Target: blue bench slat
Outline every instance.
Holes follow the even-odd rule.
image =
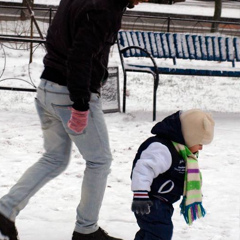
[[[189,57],[191,59],[196,59],[195,54],[195,50],[193,42],[193,40],[192,36],[187,34],[186,37],[187,47],[188,45]]]
[[[160,74],[168,74],[187,75],[206,76],[227,76],[231,77],[240,76],[240,71],[217,70],[201,69],[182,68],[175,68],[163,67],[159,67],[158,70]],[[142,65],[135,65],[131,64],[130,66],[137,71],[138,69],[142,71],[142,72],[146,71],[146,66]],[[148,71],[150,71],[150,70],[154,72],[154,67],[150,67],[152,66],[148,67]]]
[[[126,47],[129,46],[133,46],[133,44],[130,32],[125,32],[127,33],[123,34],[123,37],[124,43]],[[127,57],[131,57],[131,56],[135,55],[135,49],[131,49],[131,50],[126,51],[126,53],[125,53]]]
[[[155,40],[155,36],[153,32],[149,32],[149,37],[151,44],[151,52],[153,57],[158,57],[158,52],[156,42]]]
[[[234,51],[234,46],[233,39],[228,37],[226,40],[227,54],[227,60],[230,61],[234,61],[234,56],[235,58]]]
[[[240,71],[231,71],[225,70],[227,71],[217,70],[200,69],[196,69],[178,68],[159,68],[159,73],[166,74],[170,74],[170,73],[174,74],[183,75],[188,75],[205,76],[227,76],[231,77],[238,76],[240,75]]]
[[[180,34],[173,34],[174,42],[175,42],[176,52],[176,57],[179,58],[183,58],[183,50],[181,40]]]
[[[225,61],[221,58],[220,47],[219,41],[218,37],[211,37],[213,45],[213,57],[215,61]]]
[[[205,37],[206,41],[207,50],[208,60],[210,61],[214,60],[214,54],[213,45],[212,38],[208,36]]]
[[[225,61],[227,60],[226,47],[226,39],[222,37],[218,37],[219,44],[220,58],[221,61]]]
[[[145,48],[148,52],[152,54],[150,41],[149,40],[148,32],[142,32],[143,39],[145,46]]]
[[[162,44],[160,33],[155,33],[155,38],[157,46],[158,54],[159,58],[163,58],[164,57],[164,53],[163,49]]]
[[[132,37],[132,33],[131,32],[127,32],[126,34],[128,41],[128,45],[130,46],[134,46],[134,42]],[[131,54],[132,55],[136,55],[136,49],[132,49],[130,50]]]
[[[136,34],[139,44],[138,46],[144,49],[145,49],[145,45],[142,32],[137,31]],[[146,57],[148,55],[142,51],[138,50],[141,52],[141,56],[144,57]]]
[[[121,35],[120,41],[123,47],[124,46],[125,47],[129,45],[128,42],[127,36],[126,32],[120,32],[120,37]],[[124,54],[124,57],[130,57],[130,51],[126,51]]]
[[[200,43],[199,36],[195,35],[192,36],[193,42],[193,43],[195,51],[196,60],[201,60],[202,58],[202,53]]]
[[[206,40],[204,36],[199,36],[200,46],[201,46],[202,60],[208,60],[207,49]]]
[[[238,38],[234,38],[234,42],[235,52],[236,60],[239,61],[240,61],[240,39]]]
[[[137,32],[131,32],[132,44],[134,46],[140,46],[138,39],[138,37],[136,33]],[[141,55],[141,51],[136,49],[134,49],[134,54],[138,57],[142,56]]]
[[[123,32],[121,31],[119,31],[118,36],[119,41],[121,46],[124,46],[123,39],[122,38]]]
[[[187,43],[186,38],[184,34],[182,34],[180,35],[182,47],[183,53],[183,58],[185,59],[189,59],[189,53]]]
[[[168,44],[167,37],[165,33],[161,33],[160,35],[161,37],[162,45],[164,53],[164,57],[166,58],[170,58],[170,54]]]
[[[170,56],[171,58],[175,58],[176,57],[176,53],[174,41],[173,34],[168,33],[166,34],[169,48]]]

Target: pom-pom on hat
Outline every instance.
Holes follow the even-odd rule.
[[[199,144],[206,145],[212,142],[214,134],[214,126],[215,124],[213,119],[211,115],[210,114],[199,109],[193,109],[181,113],[180,116],[181,125],[182,131],[183,136],[187,147],[191,147]]]

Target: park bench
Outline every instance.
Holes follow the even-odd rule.
[[[118,38],[118,45],[123,72],[124,81],[123,86],[123,112],[126,112],[126,96],[127,72],[141,72],[153,74],[154,83],[153,84],[153,120],[156,120],[156,97],[159,80],[159,75],[163,74],[204,76],[233,77],[240,77],[240,57],[240,38],[212,35],[207,36],[194,34],[169,33],[138,31],[119,31]]]

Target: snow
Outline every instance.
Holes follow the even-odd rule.
[[[169,6],[170,5],[161,4],[157,7],[156,8],[155,4],[145,3],[139,4],[134,10],[144,11],[153,12],[173,13],[178,14],[186,14],[204,16],[213,16],[214,14],[214,0],[212,3],[205,1],[204,0],[205,4],[201,6],[194,7],[193,8],[194,4],[198,5],[199,1],[190,0],[186,0],[186,2],[180,2]],[[223,5],[221,17],[228,17],[230,16],[234,18],[240,17],[240,9],[239,5],[235,8],[231,8],[225,7],[224,2],[223,0]],[[192,4],[187,5],[186,3],[191,2]]]
[[[239,146],[240,136],[240,103],[239,99],[240,85],[239,79],[229,78],[170,76],[160,76],[160,83],[157,96],[157,121],[181,109],[200,108],[212,113],[216,123],[214,142],[204,147],[200,154],[199,161],[203,176],[203,204],[207,212],[205,217],[195,222],[189,227],[180,215],[179,202],[174,205],[175,211],[173,216],[174,228],[173,240],[191,239],[196,240],[240,240],[240,190],[239,186],[240,176]],[[145,139],[151,136],[150,131],[156,122],[152,122],[152,95],[153,83],[151,75],[132,73],[129,77],[127,88],[128,93],[126,113],[118,113],[105,114],[113,157],[112,171],[109,176],[104,200],[100,215],[99,225],[111,235],[128,240],[132,240],[138,228],[133,214],[130,209],[132,198],[130,176],[132,162],[138,147]],[[21,239],[26,240],[63,240],[70,239],[74,227],[75,217],[75,210],[79,201],[84,165],[84,161],[75,146],[73,147],[71,162],[65,172],[42,188],[30,201],[28,205],[20,214],[16,222]],[[0,91],[0,183],[0,197],[7,193],[10,188],[19,178],[28,167],[38,160],[43,152],[41,128],[34,105],[35,93]],[[122,74],[116,46],[114,46],[110,55],[110,66],[119,66],[120,74],[120,95],[122,99]],[[22,60],[14,63],[14,68],[6,69],[7,73],[16,76],[21,76],[25,70],[21,66],[24,56],[17,56]],[[38,76],[42,69],[42,55],[41,53],[31,67],[34,79],[38,80]],[[140,4],[138,8],[146,8],[146,4]],[[162,4],[162,8],[168,7]],[[17,54],[12,51],[11,55]]]

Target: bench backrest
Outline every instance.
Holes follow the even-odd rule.
[[[198,60],[221,61],[240,61],[240,38],[234,37],[212,36],[195,35],[176,33],[147,32],[139,31],[119,31],[119,39],[120,49],[122,49],[131,46],[138,46],[148,51],[155,58],[170,58],[193,59]],[[123,53],[123,57],[144,57],[147,55],[137,49],[130,49]]]

